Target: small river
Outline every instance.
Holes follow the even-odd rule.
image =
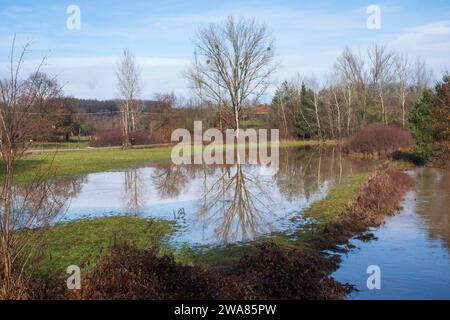
[[[351,243],[357,247],[342,257],[343,261],[339,269],[334,273],[334,277],[341,282],[348,282],[355,285],[360,290],[350,294],[349,299],[450,299],[450,171],[427,168],[419,168],[410,173],[415,177],[417,185],[414,190],[408,193],[403,203],[403,208],[398,215],[386,219],[386,224],[372,231],[377,240],[366,242],[354,239]],[[375,289],[369,290],[366,283],[370,274],[366,274],[367,268],[372,265],[379,266],[381,273],[381,289]]]

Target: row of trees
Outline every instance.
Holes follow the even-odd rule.
[[[313,78],[304,78],[297,76],[294,80],[283,82],[277,89],[272,101],[270,118],[272,126],[279,127],[282,135],[287,138],[302,137],[341,138],[352,134],[369,123],[378,122],[406,127],[408,123],[408,113],[421,94],[430,84],[432,77],[424,62],[420,59],[412,61],[406,56],[388,49],[384,44],[373,44],[364,55],[357,54],[347,47],[337,59],[325,83],[321,85]]]

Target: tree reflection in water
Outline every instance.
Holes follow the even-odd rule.
[[[202,197],[203,202],[197,216],[203,220],[206,225],[214,225],[214,234],[219,243],[227,243],[252,239],[259,235],[271,231],[271,224],[265,219],[265,215],[270,214],[270,207],[271,199],[260,178],[257,174],[253,174],[250,170],[244,170],[242,164],[238,164],[232,167],[228,166],[221,166],[217,172],[219,173],[210,184],[205,173],[205,183]]]
[[[15,229],[19,229],[31,227],[41,227],[55,222],[62,218],[66,209],[70,206],[70,200],[81,192],[81,184],[85,181],[85,177],[64,178],[35,182],[23,185],[17,185],[13,187],[14,201],[14,205],[15,219],[13,224]]]
[[[144,182],[141,174],[140,169],[130,169],[124,171],[124,190],[123,197],[128,213],[137,215],[141,212],[144,206],[145,183]]]
[[[339,148],[280,148],[279,170],[272,176],[265,176],[260,173],[262,166],[245,164],[237,166],[199,165],[187,165],[177,166],[168,161],[143,168],[126,170],[122,172],[108,172],[89,175],[80,195],[73,199],[65,219],[69,220],[87,216],[91,217],[102,216],[106,213],[117,214],[136,214],[164,219],[174,219],[185,228],[175,236],[178,241],[199,244],[217,244],[248,240],[275,231],[290,231],[301,223],[300,219],[302,211],[312,203],[323,198],[329,188],[345,176],[367,170],[373,163],[366,160],[350,159],[341,156]],[[57,179],[48,188],[67,194],[68,198],[79,192],[79,184],[83,182],[70,179]],[[48,192],[50,198],[53,192]]]
[[[274,176],[263,176],[259,174],[259,166],[249,165],[222,166],[213,173],[210,172],[211,166],[203,166],[204,178],[201,208],[197,216],[204,221],[205,229],[213,229],[214,235],[219,243],[226,243],[250,240],[254,238],[274,231],[273,222],[291,214],[300,215],[302,208],[298,207],[295,213],[285,211],[284,204],[298,202],[306,204],[317,200],[324,195],[327,188],[336,183],[340,183],[343,175],[362,171],[370,165],[366,162],[353,159],[344,159],[340,151],[333,148],[286,148],[280,150],[280,168]]]
[[[176,197],[178,196],[189,180],[184,166],[180,166],[170,163],[166,163],[155,167],[155,171],[152,175],[152,180],[157,190],[159,195],[162,199]]]
[[[419,168],[415,170],[415,176],[417,183],[415,190],[415,198],[417,199],[415,203],[415,211],[422,219],[428,231],[430,239],[440,239],[447,248],[450,248],[450,209],[450,174],[448,170],[432,168]]]

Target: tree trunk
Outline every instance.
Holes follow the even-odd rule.
[[[317,123],[318,131],[318,135],[321,139],[322,137],[321,125],[320,121],[318,107],[318,98],[316,93],[314,91],[314,103],[316,119]]]
[[[13,170],[13,149],[9,147],[3,152],[4,172],[4,177],[2,193],[3,212],[2,217],[1,251],[2,275],[0,287],[2,291],[0,295],[6,298],[10,296],[14,291],[14,281],[12,271],[12,259],[10,229],[10,223],[12,214]]]
[[[130,136],[129,125],[130,127],[129,120],[129,111],[128,100],[123,107],[122,110],[122,119],[123,135],[122,140],[123,138],[123,149],[127,149],[131,147],[130,140]]]
[[[406,110],[405,112],[406,97],[404,89],[402,89],[401,99],[402,111],[402,127],[405,128],[406,122],[405,116]]]

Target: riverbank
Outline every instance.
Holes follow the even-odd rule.
[[[16,183],[24,183],[33,181],[36,177],[36,172],[41,172],[49,178],[72,176],[120,169],[146,165],[170,158],[172,146],[164,146],[166,147],[146,148],[136,148],[123,150],[115,148],[103,149],[94,149],[71,151],[58,151],[35,154],[26,156],[16,162],[15,169],[15,179]],[[315,140],[290,140],[280,142],[280,147],[314,146],[321,145],[334,145],[337,141],[329,140],[325,141]],[[0,163],[0,180],[2,180],[3,171]]]
[[[51,271],[62,270],[68,265],[78,263],[83,266],[84,289],[77,298],[182,298],[196,299],[191,294],[200,287],[185,279],[197,279],[201,284],[203,299],[268,299],[272,298],[313,299],[335,299],[344,297],[351,288],[336,281],[330,276],[339,265],[339,260],[329,254],[330,250],[341,250],[340,244],[345,244],[353,237],[363,234],[368,228],[380,225],[385,216],[394,214],[398,209],[403,196],[412,183],[408,175],[396,169],[385,167],[373,171],[347,177],[339,184],[332,188],[324,199],[317,202],[304,212],[303,216],[308,222],[301,225],[294,234],[274,235],[246,244],[218,248],[202,249],[187,247],[175,250],[164,241],[174,230],[170,222],[148,220],[136,217],[119,217],[77,221],[47,229],[47,254],[38,254],[43,258],[40,273],[50,275]],[[53,293],[64,294],[57,290],[40,291],[38,297],[53,298]],[[118,281],[106,284],[99,276],[107,273]],[[60,287],[60,276],[52,275],[50,282]],[[119,289],[126,282],[127,290]],[[181,274],[173,274],[172,270],[178,270]],[[33,287],[40,286],[38,281]],[[173,289],[176,282],[178,289]]]

